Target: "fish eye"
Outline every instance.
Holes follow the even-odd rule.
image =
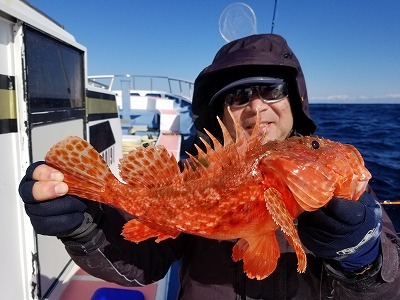
[[[318,141],[317,140],[313,140],[311,144],[312,148],[315,149],[319,149],[320,147],[320,145]]]

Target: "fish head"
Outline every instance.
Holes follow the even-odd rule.
[[[365,166],[364,161],[359,151],[353,146],[348,144],[344,144],[315,136],[306,136],[304,137],[292,137],[282,142],[273,141],[266,144],[267,151],[262,159],[262,164],[267,166],[279,174],[280,178],[293,188],[302,189],[308,196],[315,192],[315,198],[318,190],[322,191],[326,191],[326,199],[330,198],[334,196],[353,200],[357,200],[365,190],[371,175]]]

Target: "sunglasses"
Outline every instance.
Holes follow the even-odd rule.
[[[263,102],[269,104],[278,102],[288,97],[288,88],[285,82],[280,83],[261,85],[246,87],[241,87],[237,88],[227,91],[226,95],[224,99],[224,103],[232,107],[242,107],[248,105],[251,100],[251,98],[254,94],[258,96]]]

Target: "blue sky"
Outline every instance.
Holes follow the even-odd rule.
[[[88,75],[111,74],[130,74],[167,76],[194,81],[199,72],[211,62],[215,54],[226,42],[221,36],[218,27],[220,15],[226,7],[237,1],[215,0],[96,0],[30,0],[31,3],[60,23],[88,50]],[[388,102],[393,101],[400,102],[400,0],[395,0],[278,0],[278,4],[274,32],[285,37],[301,63],[306,79],[311,103],[324,100]],[[257,20],[257,33],[270,33],[273,10],[275,0],[242,1],[253,9]]]

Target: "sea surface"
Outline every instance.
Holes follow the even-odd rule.
[[[321,137],[344,143],[352,144],[359,150],[365,161],[366,166],[372,174],[372,178],[370,184],[376,194],[381,201],[387,200],[396,201],[400,201],[400,104],[310,104],[310,112],[312,117],[318,126],[316,134]],[[395,205],[384,205],[385,208],[395,225],[398,233],[400,230],[400,204]]]

